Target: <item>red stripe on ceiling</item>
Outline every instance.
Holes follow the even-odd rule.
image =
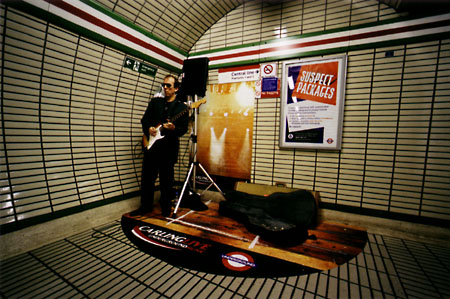
[[[143,47],[154,52],[175,62],[183,65],[183,60],[176,57],[162,50],[161,49],[143,41],[143,40],[137,38],[130,34],[107,23],[65,2],[62,1],[44,0],[50,3],[87,21],[95,25],[115,34],[119,36]]]
[[[255,55],[298,48],[315,46],[328,44],[342,42],[346,42],[354,40],[377,37],[382,36],[420,30],[432,28],[449,25],[450,24],[450,20],[444,20],[423,24],[413,25],[399,28],[395,28],[372,32],[356,34],[349,36],[345,36],[320,40],[313,41],[294,44],[290,45],[273,47],[268,48],[249,51],[242,52],[233,54],[223,55],[213,57],[209,57],[210,61],[218,60],[241,57]]]

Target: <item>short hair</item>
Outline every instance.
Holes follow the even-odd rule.
[[[180,83],[178,79],[178,78],[173,75],[169,74],[170,75],[166,75],[164,78],[165,81],[165,79],[170,77],[174,79],[174,87],[176,88],[180,88]]]

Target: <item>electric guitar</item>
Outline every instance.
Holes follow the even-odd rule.
[[[157,134],[154,136],[149,135],[149,140],[144,133],[142,140],[142,144],[144,148],[148,150],[152,147],[155,142],[165,137],[161,135],[162,124],[160,124],[155,127],[157,130]],[[195,109],[197,108],[202,104],[206,102],[206,99],[202,99],[193,103],[185,109],[168,120],[169,122],[173,122],[174,121],[180,117],[185,113],[189,111],[189,109]]]

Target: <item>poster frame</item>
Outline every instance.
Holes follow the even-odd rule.
[[[345,93],[347,66],[347,55],[341,55],[292,60],[283,62],[281,101],[280,127],[279,136],[279,148],[285,148],[321,149],[328,150],[341,150],[342,142],[342,135]],[[331,131],[336,140],[330,143],[330,139],[324,135],[322,142],[289,142],[285,141],[285,136],[287,128],[287,122],[286,120],[288,108],[288,85],[289,87],[288,76],[289,68],[298,66],[324,63],[336,61],[338,62],[338,69],[337,74],[338,78],[336,94],[336,107],[332,122],[333,127],[327,127],[326,129]]]

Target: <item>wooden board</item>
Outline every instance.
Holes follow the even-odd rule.
[[[289,247],[284,247],[268,242],[249,232],[244,225],[230,218],[222,216],[218,213],[219,203],[210,201],[208,205],[208,210],[199,212],[183,209],[179,210],[176,218],[165,218],[160,215],[160,211],[156,210],[152,213],[142,216],[133,217],[128,214],[124,215],[122,220],[132,220],[139,221],[141,227],[146,224],[155,226],[174,232],[208,241],[214,244],[222,244],[234,248],[240,252],[252,253],[288,264],[298,265],[302,271],[318,271],[331,269],[347,262],[357,256],[363,249],[367,240],[367,233],[363,228],[336,223],[324,222],[318,224],[307,232],[313,238],[309,238],[301,244]]]

